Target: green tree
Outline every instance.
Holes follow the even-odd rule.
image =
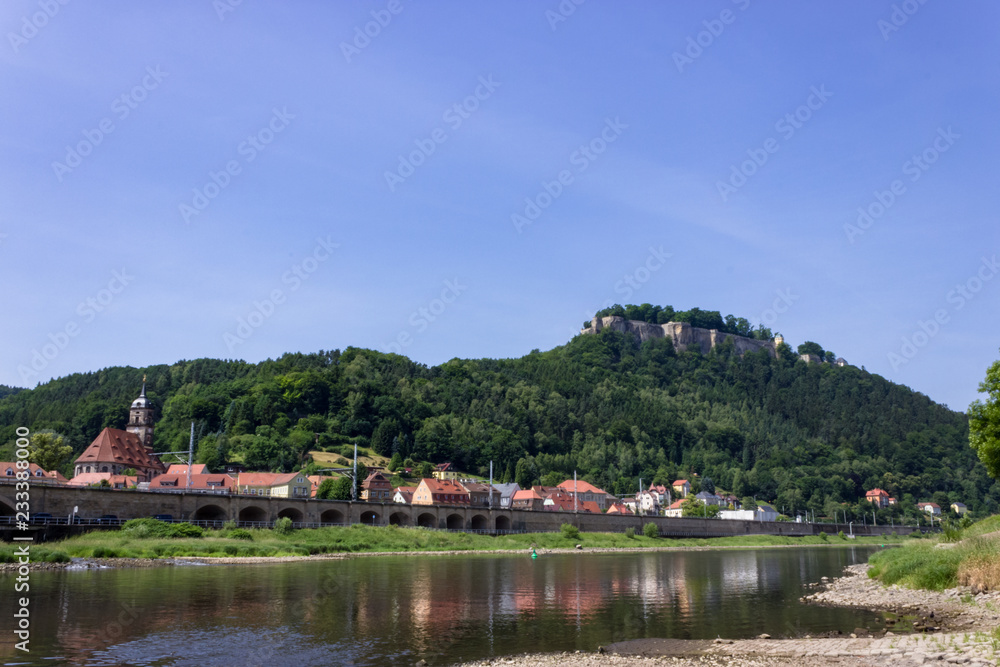
[[[398,451],[393,454],[388,467],[388,471],[394,472],[398,470],[402,467],[403,463],[402,457]]]
[[[741,508],[744,510],[757,510],[757,503],[755,499],[750,496],[745,496],[741,501]]]
[[[319,492],[323,490],[323,486],[328,484],[326,492],[325,499],[342,500],[352,500],[352,490],[351,479],[348,477],[341,477],[330,480],[324,480],[317,492],[317,497],[319,497]]]
[[[419,467],[419,474],[421,478],[432,478],[434,470],[434,466],[426,461],[421,463]]]
[[[56,470],[66,463],[73,452],[72,447],[64,442],[64,436],[52,432],[37,432],[31,435],[29,446],[29,461],[34,463],[46,471]]]
[[[389,418],[379,422],[372,435],[371,442],[371,446],[375,453],[381,456],[389,456],[392,451],[392,444],[400,429],[399,424],[395,418]]]
[[[322,481],[317,489],[316,498],[319,499],[333,499],[332,493],[337,480],[337,478],[328,477]]]
[[[711,478],[706,476],[702,478],[701,483],[701,490],[705,492],[710,494],[714,494],[716,489],[714,482]]]
[[[986,468],[989,475],[995,479],[1000,479],[1000,359],[991,365],[987,371],[985,380],[979,385],[979,391],[987,394],[986,401],[976,400],[968,408],[969,426],[969,438],[970,444]]]
[[[540,484],[543,486],[557,486],[566,479],[566,475],[557,471],[552,471],[541,477]]]
[[[825,358],[825,352],[819,344],[811,341],[807,341],[797,346],[797,351],[799,355],[808,354],[813,354],[819,357],[821,360]]]

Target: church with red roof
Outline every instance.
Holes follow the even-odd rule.
[[[117,475],[128,469],[132,469],[140,482],[149,481],[155,476],[165,473],[166,468],[153,453],[153,407],[146,395],[144,382],[140,396],[131,404],[129,421],[125,431],[106,427],[75,461],[74,477],[86,473],[109,473]]]

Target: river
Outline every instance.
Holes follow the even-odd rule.
[[[503,555],[399,556],[241,566],[190,566],[72,571],[39,571],[31,573],[31,652],[25,656],[4,637],[0,652],[4,664],[278,666],[411,664],[422,658],[435,665],[524,652],[588,650],[617,641],[648,637],[697,638],[805,635],[877,624],[876,614],[799,604],[807,583],[838,575],[846,565],[867,560],[871,547],[832,547],[596,554],[574,553],[531,557]],[[13,591],[12,577],[0,576],[2,590]]]

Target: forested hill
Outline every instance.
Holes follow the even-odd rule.
[[[803,363],[790,353],[773,360],[765,351],[738,356],[724,343],[705,356],[695,351],[676,352],[669,338],[638,343],[632,336],[606,330],[597,335],[580,335],[561,347],[515,359],[455,360],[430,368],[403,357],[362,349],[289,355],[257,364],[205,359],[139,369],[121,367],[66,377],[0,399],[0,442],[11,443],[17,425],[61,432],[78,453],[106,426],[122,428],[146,373],[148,394],[157,407],[156,450],[186,450],[190,421],[195,419],[199,459],[215,467],[227,460],[242,460],[251,467],[288,470],[305,464],[309,449],[337,447],[353,442],[418,460],[452,461],[462,470],[482,473],[493,459],[497,477],[528,483],[580,471],[581,476],[615,493],[634,493],[638,480],[667,482],[696,473],[740,497],[750,495],[824,513],[834,503],[855,503],[870,488],[880,485],[902,501],[958,499],[979,511],[997,511],[1000,494],[967,443],[967,419],[917,393],[854,367]]]

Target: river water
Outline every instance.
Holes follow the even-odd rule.
[[[648,637],[697,638],[806,635],[876,624],[878,618],[872,613],[800,604],[807,583],[838,575],[846,565],[867,560],[871,547],[831,547],[678,552],[544,555],[533,561],[527,556],[470,555],[375,557],[279,564],[33,572],[31,576],[31,653],[16,652],[9,638],[0,639],[0,661],[4,664],[279,666],[412,664],[422,658],[435,665],[526,652],[588,650],[617,641]],[[11,600],[14,581],[2,575],[0,585],[5,600]]]

